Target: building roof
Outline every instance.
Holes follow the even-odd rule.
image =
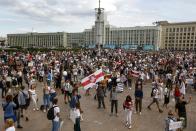
[[[138,30],[151,29],[158,29],[157,26],[136,26],[134,27],[113,27],[109,30]]]
[[[157,21],[159,22],[154,22],[158,25],[164,26],[177,25],[185,25],[196,24],[196,21],[184,22],[178,22],[170,23],[167,21]]]
[[[67,33],[65,32],[49,32],[43,33],[33,32],[29,32],[27,33],[23,33],[11,34],[7,34],[8,36],[17,35],[32,35],[30,34],[35,35],[45,35],[54,34],[58,34]]]

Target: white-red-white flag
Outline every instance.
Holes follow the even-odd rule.
[[[138,78],[140,74],[140,72],[135,70],[132,70],[129,72],[131,76]]]
[[[92,74],[88,76],[83,79],[82,78],[81,84],[84,88],[85,90],[89,88],[92,88],[96,83],[101,81],[104,80],[104,71],[103,73],[102,69],[100,69],[98,70]]]

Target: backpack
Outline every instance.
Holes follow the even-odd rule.
[[[58,106],[53,106],[55,107],[51,107],[48,111],[47,116],[48,120],[53,120],[55,117],[54,112],[54,108]]]
[[[14,110],[20,109],[19,108],[18,95],[18,93],[15,97],[14,95],[13,101],[16,105],[16,107],[14,107]]]
[[[17,80],[15,79],[12,80],[12,85],[15,86],[17,85]]]
[[[28,107],[30,104],[30,97],[28,97],[22,90],[23,95],[25,98],[26,105],[24,106]]]

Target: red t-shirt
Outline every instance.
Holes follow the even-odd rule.
[[[131,101],[125,101],[123,105],[125,109],[133,110],[132,109],[133,105],[133,102]]]
[[[175,89],[174,96],[176,97],[180,97],[180,90],[179,89]]]

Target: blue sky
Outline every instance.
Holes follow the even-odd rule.
[[[33,30],[37,32],[58,32],[62,31],[69,32],[80,32],[87,28],[91,28],[94,23],[95,17],[94,7],[95,9],[98,5],[98,0],[0,0],[0,36],[5,36],[9,33],[20,33],[31,32],[33,28]],[[196,0],[102,0],[101,4],[103,8],[104,7],[107,14],[109,23],[112,25],[120,27],[152,25],[153,22],[163,20],[167,20],[171,22],[196,21]]]

